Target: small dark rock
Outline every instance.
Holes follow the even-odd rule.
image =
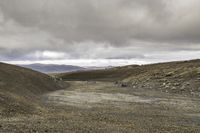
[[[117,81],[113,84],[117,84],[116,85],[120,82]]]
[[[125,83],[123,83],[122,82],[121,87],[127,87],[129,86]]]
[[[186,85],[190,85],[189,81],[188,83],[187,81]]]
[[[167,73],[166,75],[164,76],[169,77],[173,76],[174,73],[172,72]]]

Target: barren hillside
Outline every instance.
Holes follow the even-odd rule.
[[[131,87],[134,89],[146,88],[147,89],[153,89],[166,92],[173,93],[178,93],[196,96],[200,96],[200,87],[199,89],[200,83],[200,60],[193,60],[189,61],[173,62],[154,64],[138,66],[137,65],[112,68],[110,69],[90,71],[80,72],[66,73],[58,75],[60,77],[65,80],[80,80],[84,81],[86,80],[91,81],[89,80],[106,81],[115,81],[117,85],[118,84]]]
[[[38,98],[39,100],[39,95],[43,94],[47,92],[57,90],[61,88],[54,82],[52,78],[44,74],[42,74],[38,72],[23,68],[12,65],[4,64],[5,63],[0,63],[0,115],[6,116],[9,115],[20,114],[24,114],[36,111],[40,111],[38,110],[40,107],[38,102],[37,104]]]

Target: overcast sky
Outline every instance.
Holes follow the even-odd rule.
[[[85,65],[112,65],[141,64],[177,60],[195,59],[200,57],[200,0],[0,0],[0,61],[4,61],[12,63],[47,63]]]

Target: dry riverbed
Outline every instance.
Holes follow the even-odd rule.
[[[40,115],[18,116],[11,118],[2,118],[0,122],[0,133],[9,133],[14,132],[18,133],[36,132],[40,133],[47,132],[53,133],[58,132],[66,133],[67,132],[111,132],[115,133],[119,132],[142,133],[182,133],[200,133],[200,99],[186,96],[172,94],[150,90],[136,89],[125,87],[120,87],[111,82],[94,82],[73,81],[65,83],[69,86],[64,90],[56,91],[42,96],[42,102],[47,106]]]

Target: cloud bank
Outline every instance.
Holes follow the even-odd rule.
[[[0,61],[21,61],[25,60],[34,61],[52,60],[81,59],[125,59],[138,60],[146,62],[177,60],[199,58],[200,54],[200,32],[199,28],[200,24],[200,0],[108,0],[24,0],[0,0]]]

